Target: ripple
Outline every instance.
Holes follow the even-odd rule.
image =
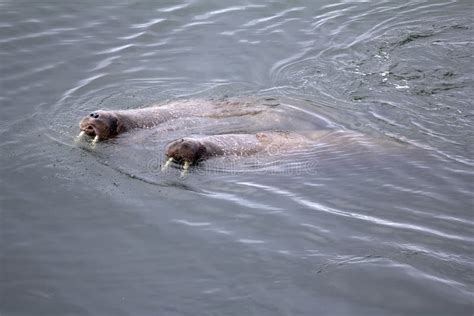
[[[274,211],[278,211],[282,208],[275,207],[270,205],[249,200],[231,193],[220,192],[216,192],[204,190],[202,192],[203,195],[216,199],[224,200],[230,202],[249,208],[263,210]]]
[[[288,197],[295,197],[295,194],[286,190],[280,189],[276,187],[272,186],[265,185],[251,182],[238,182],[238,184],[257,188],[266,190],[266,191]]]
[[[456,303],[471,296],[472,242],[470,208],[472,202],[472,75],[473,21],[466,12],[466,3],[451,1],[434,2],[400,1],[319,4],[308,0],[302,3],[229,4],[188,1],[168,4],[126,3],[87,8],[81,4],[25,6],[6,3],[18,10],[5,10],[0,27],[2,47],[2,103],[7,107],[0,131],[4,140],[0,145],[5,162],[6,184],[18,185],[14,198],[28,203],[37,193],[21,190],[22,181],[30,181],[32,169],[40,184],[55,184],[55,177],[65,180],[65,190],[78,198],[91,184],[104,196],[153,209],[153,199],[160,199],[160,205],[173,210],[153,218],[162,233],[185,238],[168,249],[174,257],[194,238],[203,249],[220,250],[229,257],[214,257],[202,266],[219,266],[212,271],[202,270],[209,280],[199,288],[208,296],[220,291],[226,298],[243,291],[226,286],[236,262],[228,260],[246,253],[245,262],[257,263],[264,277],[290,283],[271,283],[272,288],[296,284],[298,294],[331,294],[329,300],[350,302],[379,308],[362,310],[377,313],[385,303],[377,295],[381,278],[397,288],[389,295],[430,284],[436,295],[420,297],[413,291],[417,303],[443,302],[457,312]],[[183,120],[146,131],[136,131],[101,144],[94,150],[82,150],[71,141],[78,131],[77,124],[84,112],[98,108],[122,109],[143,107],[166,101],[200,97],[217,99],[227,95],[239,97],[250,95],[278,98],[279,121],[243,118],[216,122],[203,119]],[[335,135],[309,149],[252,158],[231,157],[209,161],[179,179],[180,169],[164,173],[150,170],[170,138],[188,134],[250,132],[269,128],[297,130],[330,129],[361,132],[368,137]],[[144,229],[140,212],[117,217],[117,221],[135,218],[138,226],[123,223],[141,245],[148,234],[134,234]],[[367,298],[357,297],[349,284],[368,279]],[[258,282],[246,283],[255,271],[243,273],[245,287],[259,289]],[[321,283],[310,292],[304,283],[307,275]],[[385,311],[400,313],[396,302]],[[386,145],[390,137],[400,146]],[[114,177],[121,177],[120,187]]]
[[[305,223],[301,223],[300,225],[304,227],[308,227],[321,233],[328,233],[331,231],[329,230],[324,228],[313,224]]]
[[[186,226],[196,227],[200,227],[209,226],[212,224],[208,222],[192,222],[185,220],[179,219],[181,220],[174,220],[171,222],[182,224]]]
[[[154,18],[156,19],[152,19],[147,22],[143,23],[134,24],[130,27],[132,28],[137,29],[145,28],[148,28],[152,26],[156,25],[166,20],[167,19],[161,18]]]
[[[139,32],[126,36],[119,37],[119,39],[126,40],[135,39],[147,33],[145,32],[147,31],[143,31]]]
[[[44,73],[52,72],[56,70],[60,67],[65,65],[65,62],[61,61],[57,62],[49,63],[35,67],[30,68],[23,72],[7,71],[4,72],[9,73],[10,73],[10,75],[6,74],[5,78],[12,81],[21,79],[22,80],[26,77],[32,78],[33,77],[38,76],[42,76],[47,75]]]
[[[469,242],[473,242],[474,238],[467,236],[463,236],[446,233],[427,227],[406,223],[396,222],[383,219],[372,216],[365,215],[346,211],[326,206],[317,202],[310,201],[303,198],[293,199],[297,203],[308,207],[315,210],[324,212],[340,216],[347,217],[370,222],[375,224],[397,228],[408,230],[412,230],[448,239],[455,240],[459,240]]]
[[[279,22],[266,26],[262,28],[258,29],[257,33],[260,33],[268,31],[272,30],[274,32],[277,31],[283,31],[282,29],[274,30],[271,29],[273,29],[278,28],[282,26],[287,23],[292,22],[298,21],[301,19],[297,18],[287,18]]]
[[[468,106],[463,100],[472,94],[467,88],[472,86],[472,81],[464,69],[469,66],[459,59],[453,59],[450,54],[472,56],[471,44],[458,40],[472,35],[472,22],[465,19],[460,11],[458,20],[452,13],[446,19],[430,17],[433,23],[420,25],[417,14],[430,12],[434,16],[444,16],[443,8],[453,3],[422,4],[414,3],[398,4],[357,6],[341,4],[324,7],[323,13],[315,17],[312,26],[312,32],[333,32],[337,44],[320,51],[311,40],[306,47],[301,40],[300,50],[291,56],[276,62],[270,72],[273,82],[290,93],[304,95],[313,98],[329,97],[328,111],[338,112],[336,117],[331,114],[327,116],[350,129],[366,131],[373,129],[383,134],[410,134],[412,141],[462,164],[470,165],[472,161],[461,148],[466,145],[466,136],[461,136],[455,130],[469,131],[469,127],[461,117],[468,112]],[[455,48],[435,49],[433,44],[466,43]],[[329,30],[333,22],[344,16],[348,17],[337,30]],[[449,126],[450,133],[446,133],[446,123],[454,120],[463,125],[458,129]],[[386,111],[380,107],[381,104],[392,104],[398,110]],[[440,112],[434,105],[450,104],[450,109]],[[388,16],[395,8],[400,14]],[[369,27],[366,20],[374,20]],[[429,121],[438,123],[431,127]],[[359,120],[357,124],[349,124],[355,120]],[[457,149],[449,144],[458,145]]]
[[[283,17],[293,12],[299,11],[303,11],[306,7],[295,7],[283,11],[279,13],[269,17],[255,19],[248,22],[242,25],[243,28],[253,27],[257,25],[271,21],[275,19]]]
[[[204,14],[195,16],[194,19],[199,20],[205,20],[217,15],[224,14],[231,12],[238,11],[242,11],[253,8],[264,8],[265,6],[266,5],[262,5],[248,4],[250,5],[236,6],[228,7],[226,8],[208,12]]]
[[[176,5],[159,9],[156,11],[161,12],[167,13],[177,11],[185,8],[189,6],[191,4],[189,3],[185,3],[177,5]]]
[[[179,29],[175,30],[178,31],[185,30],[185,29],[197,26],[206,25],[211,25],[216,23],[212,21],[201,21],[199,22],[192,22],[185,24]]]
[[[12,42],[25,40],[30,39],[35,39],[54,36],[67,32],[77,30],[74,28],[56,28],[54,29],[26,34],[8,38],[0,39],[0,43],[5,44],[11,44]]]
[[[98,79],[102,78],[107,75],[105,73],[101,73],[82,80],[78,82],[76,86],[66,91],[58,102],[60,103],[66,100],[66,99],[70,97],[76,92],[86,87]]]
[[[128,44],[122,45],[115,47],[109,48],[105,50],[97,52],[98,55],[104,54],[108,54],[120,52],[136,45],[132,43]]]
[[[117,59],[120,59],[120,56],[110,56],[98,62],[97,62],[96,66],[91,69],[90,68],[90,72],[95,72],[99,70],[102,70],[106,68],[111,65],[112,65],[113,61]]]
[[[246,244],[262,244],[266,242],[262,240],[248,239],[238,239],[238,242]]]
[[[469,236],[465,236],[446,233],[436,229],[405,222],[397,222],[377,217],[344,210],[328,206],[318,202],[311,201],[300,194],[276,187],[250,182],[238,182],[238,184],[253,187],[264,190],[273,194],[289,198],[296,203],[310,208],[316,210],[336,215],[370,222],[374,224],[392,227],[407,230],[411,230],[454,240],[460,240],[468,242],[472,242],[474,239]],[[416,191],[405,188],[398,187],[396,188],[411,193],[420,194],[432,197],[433,193],[420,190]],[[311,223],[303,223],[300,225],[312,228],[322,232],[330,232]],[[456,222],[459,221],[468,225],[473,225],[468,220],[467,224],[464,219],[453,218],[452,220]],[[409,212],[415,214],[421,215],[419,211],[410,208]],[[433,214],[425,213],[424,216],[433,217]],[[388,187],[396,187],[392,184],[384,184]],[[437,198],[442,204],[442,199],[438,197]]]
[[[453,288],[459,290],[463,289],[467,290],[470,288],[465,284],[451,279],[445,278],[443,278],[437,275],[431,274],[421,270],[408,265],[404,265],[404,268],[407,273],[414,278],[419,279],[425,279],[428,281],[434,281],[434,282],[443,284],[448,285]],[[462,291],[468,294],[473,294],[469,292],[471,291]]]

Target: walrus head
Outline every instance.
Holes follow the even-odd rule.
[[[185,164],[185,166],[190,164],[192,165],[197,163],[201,160],[205,159],[207,155],[207,151],[206,147],[200,141],[192,139],[183,138],[178,140],[174,141],[167,145],[165,152],[166,157],[167,156],[168,160],[172,160],[176,162]]]
[[[115,113],[106,111],[96,111],[91,113],[80,121],[79,125],[81,132],[81,134],[85,134],[91,137],[94,137],[95,140],[102,140],[110,138],[116,136],[119,132],[120,124],[118,116]]]

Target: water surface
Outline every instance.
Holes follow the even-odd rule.
[[[187,0],[183,2],[159,1],[109,1],[91,4],[54,1],[0,1],[1,203],[1,233],[0,314],[6,315],[470,315],[474,312],[473,129],[473,6],[471,1],[388,1],[366,2],[298,1],[223,1]],[[332,128],[362,133],[378,144],[371,147],[340,143],[324,144],[298,157],[219,160],[205,164],[182,179],[179,170],[159,171],[165,142],[186,133],[220,133],[267,129]],[[283,120],[278,122],[252,117],[207,121],[188,121],[185,129],[163,129],[132,132],[91,150],[74,144],[79,119],[92,110],[138,108],[161,102],[193,98],[218,99],[226,97],[272,99]]]

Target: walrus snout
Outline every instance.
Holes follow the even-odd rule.
[[[91,137],[97,136],[96,129],[93,125],[89,123],[88,125],[87,123],[80,127],[82,132],[83,132],[87,135]]]
[[[80,130],[85,134],[91,137],[100,136],[98,137],[102,138],[104,137],[100,137],[102,133],[101,132],[99,128],[95,123],[94,121],[89,119],[89,117],[87,117],[82,120],[81,121],[79,125],[80,125]]]
[[[96,140],[103,140],[112,137],[116,136],[118,133],[118,117],[112,113],[109,113],[105,111],[97,111],[91,113],[80,121],[79,125],[81,132],[91,137],[95,137]]]
[[[168,158],[172,158],[175,162],[182,163],[195,164],[204,159],[207,151],[205,146],[196,140],[183,138],[179,140],[174,141],[167,145],[166,149],[165,154]]]

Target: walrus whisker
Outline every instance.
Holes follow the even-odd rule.
[[[169,158],[168,158],[166,162],[161,169],[163,171],[165,171],[174,160],[174,159],[175,158],[171,157]]]

